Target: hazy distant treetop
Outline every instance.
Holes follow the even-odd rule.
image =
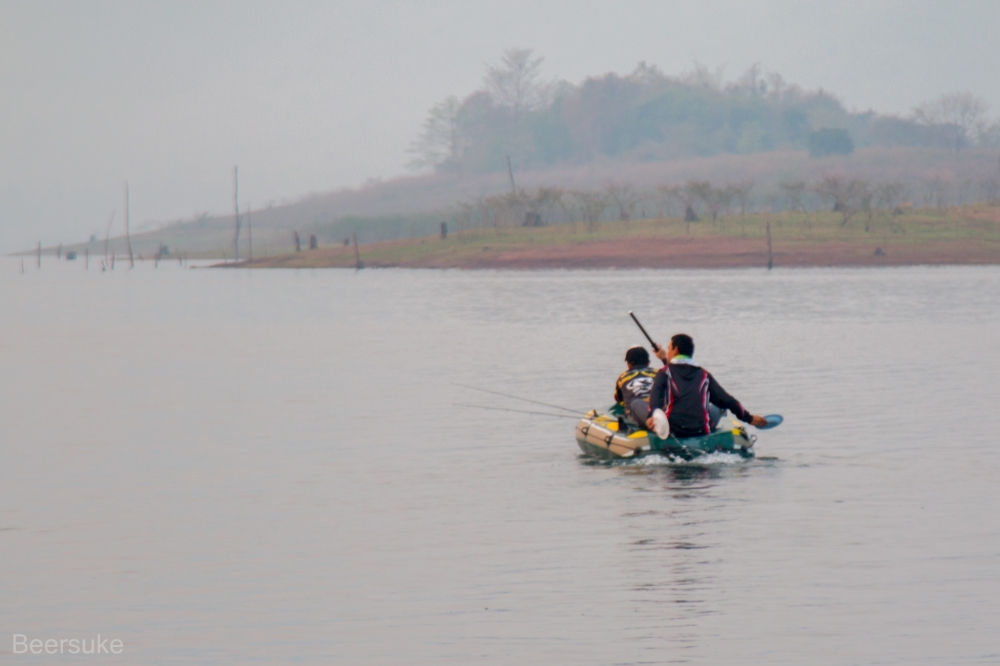
[[[987,119],[988,106],[984,100],[968,92],[944,94],[935,100],[923,103],[914,110],[915,119],[922,124],[936,128],[949,147],[956,152],[987,134],[990,128]]]
[[[987,124],[985,104],[968,94],[945,96],[916,110],[913,119],[847,111],[835,97],[824,91],[806,91],[755,64],[727,85],[721,69],[712,71],[696,62],[692,71],[668,77],[654,65],[642,62],[627,76],[613,73],[588,78],[578,84],[545,82],[541,73],[542,57],[536,57],[531,49],[508,49],[497,64],[488,65],[482,88],[460,100],[454,97],[432,108],[421,134],[411,147],[414,167],[486,172],[505,170],[508,156],[517,168],[580,163],[604,157],[627,161],[652,161],[730,153],[748,154],[780,150],[803,150],[818,139],[838,138],[838,150],[814,150],[822,154],[849,152],[846,146],[947,146],[956,151],[972,142],[987,143],[995,135],[1000,141],[1000,125]]]
[[[408,166],[413,169],[438,166],[447,163],[454,163],[459,159],[462,151],[462,134],[458,124],[458,114],[462,103],[456,96],[451,96],[442,102],[432,107],[423,125],[423,129],[419,137],[411,146],[408,152],[413,156]]]
[[[498,106],[509,108],[516,119],[524,111],[535,110],[548,104],[548,86],[539,80],[541,63],[545,60],[541,57],[533,58],[533,50],[515,48],[506,50],[502,57],[500,65],[489,65],[484,80],[485,89]]]

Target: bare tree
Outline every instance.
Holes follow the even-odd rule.
[[[705,88],[711,90],[718,90],[722,87],[722,83],[724,72],[724,66],[720,66],[713,72],[704,64],[695,61],[691,71],[680,76],[680,81],[688,85]]]
[[[748,179],[743,179],[734,184],[729,185],[733,193],[734,198],[739,203],[741,217],[745,217],[747,208],[750,204],[753,190],[755,186],[755,181]]]
[[[456,163],[460,160],[464,147],[464,143],[458,120],[458,116],[461,104],[457,97],[452,96],[431,108],[420,135],[411,145],[408,151],[413,157],[406,166],[413,170],[437,167],[447,163]]]
[[[657,186],[659,210],[659,216],[664,217],[672,215],[675,209],[675,205],[679,204],[682,211],[684,207],[682,199],[683,197],[683,187],[666,184]]]
[[[808,187],[804,181],[798,180],[784,181],[779,183],[779,188],[781,192],[782,198],[789,209],[807,213],[804,202]]]
[[[766,84],[763,79],[762,69],[759,63],[753,63],[740,77],[737,82],[736,86],[745,90],[755,97],[766,91]]]
[[[896,181],[884,182],[876,187],[875,201],[877,206],[891,213],[894,213],[906,194],[906,187],[901,181],[895,180]]]
[[[866,215],[865,227],[865,231],[870,232],[872,228],[872,222],[874,213],[873,202],[877,193],[876,188],[866,181],[856,180],[857,196],[860,210]]]
[[[868,196],[867,200],[870,206],[871,199],[868,193],[870,189],[866,182],[858,179],[847,180],[839,175],[827,175],[814,188],[818,195],[832,203],[832,211],[842,213],[841,226],[845,226],[852,217],[862,209],[863,200]]]
[[[602,218],[607,208],[608,204],[607,196],[602,192],[574,190],[570,192],[570,196],[574,199],[579,208],[582,220],[588,224],[588,229],[591,233],[595,231],[597,222]]]
[[[544,105],[548,99],[549,86],[539,80],[541,63],[545,60],[540,57],[534,58],[532,49],[511,48],[505,51],[501,59],[501,65],[488,66],[484,82],[486,91],[498,106],[510,109],[515,120],[519,119],[524,112]]]
[[[528,206],[530,211],[538,215],[543,224],[550,224],[555,211],[563,207],[563,201],[564,191],[559,188],[553,188],[539,187],[534,194],[528,196]]]
[[[712,196],[712,187],[710,182],[706,181],[688,181],[684,186],[682,191],[686,210],[685,214],[688,218],[688,210],[694,210],[697,204],[700,203],[709,209]]]
[[[718,188],[709,188],[709,198],[707,202],[714,222],[717,222],[720,217],[728,212],[736,195],[735,189],[731,186],[727,186]]]
[[[634,215],[635,209],[639,201],[638,195],[631,185],[612,181],[606,184],[604,190],[607,195],[608,202],[616,208],[621,221],[629,221]]]
[[[1000,204],[1000,179],[994,177],[980,180],[980,189],[983,200],[993,205]]]
[[[986,116],[988,105],[984,100],[968,92],[943,95],[936,99],[925,103],[914,109],[914,117],[917,122],[933,128],[939,132],[947,147],[956,153],[988,132]]]
[[[925,182],[930,203],[940,210],[942,210],[947,207],[950,201],[951,187],[951,182],[939,175],[935,175],[934,177]]]

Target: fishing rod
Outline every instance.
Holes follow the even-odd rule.
[[[632,311],[627,312],[651,345],[654,352],[659,351],[660,347],[650,336],[642,325]],[[662,362],[666,365],[668,363],[665,361]]]
[[[529,399],[500,392],[466,385],[457,383],[453,383],[454,385],[472,390],[488,393],[548,407],[572,413],[577,416],[581,416],[584,412],[580,410],[571,409],[560,406]]]
[[[628,313],[643,334],[651,345],[654,351],[658,351],[660,347],[650,336],[634,314],[633,311],[629,311]]]
[[[579,416],[573,416],[565,414],[556,414],[544,412],[539,412],[509,408],[496,407],[462,403],[454,403],[455,406],[470,407],[490,410],[510,412],[515,412],[534,415],[539,415],[560,418],[579,418]]]

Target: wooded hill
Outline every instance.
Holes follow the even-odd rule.
[[[723,154],[753,154],[781,150],[809,150],[812,155],[849,154],[856,147],[942,147],[957,151],[970,146],[995,144],[1000,136],[997,124],[988,122],[985,103],[968,93],[953,94],[922,105],[909,118],[847,111],[839,100],[825,91],[808,91],[786,83],[779,73],[765,74],[755,65],[734,82],[723,84],[721,72],[713,73],[701,66],[686,74],[668,77],[656,67],[642,63],[629,75],[608,74],[576,83],[543,81],[541,71],[542,60],[526,48],[506,51],[500,63],[487,69],[482,88],[461,99],[453,96],[432,108],[419,139],[413,144],[414,166],[447,171],[486,172],[506,170],[508,156],[515,169],[537,169],[566,164],[580,164],[603,158],[621,161],[660,161]]]
[[[683,214],[689,205],[698,216],[726,215],[734,207],[741,211],[825,210],[835,206],[861,209],[889,201],[937,207],[996,201],[1000,196],[999,125],[989,120],[986,105],[969,93],[950,94],[922,105],[908,118],[850,112],[828,91],[806,91],[754,66],[731,84],[701,66],[684,75],[666,76],[654,66],[641,64],[629,75],[608,74],[575,84],[542,80],[541,61],[528,50],[510,50],[497,65],[488,67],[482,88],[461,99],[454,96],[435,106],[410,151],[419,174],[307,197],[292,204],[242,212],[239,239],[232,213],[164,223],[132,238],[135,250],[149,257],[165,245],[171,254],[220,258],[248,257],[251,228],[256,256],[293,251],[296,235],[304,248],[312,235],[320,245],[341,244],[356,233],[359,244],[438,234],[442,221],[452,229],[522,225],[528,219],[544,224],[644,219]],[[64,248],[102,254],[105,238]],[[844,193],[831,195],[821,185],[831,177],[844,183]],[[124,252],[126,243],[119,237],[108,241],[110,252]],[[117,221],[112,237],[124,230]]]

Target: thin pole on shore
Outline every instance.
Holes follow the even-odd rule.
[[[127,245],[130,263],[130,268],[134,268],[134,260],[132,248],[130,240],[129,219],[129,191],[128,182],[126,179],[125,184],[125,225]]]
[[[239,251],[240,221],[238,202],[238,166],[234,166],[233,173],[233,187],[234,209],[235,228],[234,241],[235,261],[239,262]]]
[[[773,258],[772,241],[770,220],[768,219],[766,222],[766,232],[767,248],[768,260],[767,267],[770,271],[773,267]]]
[[[21,266],[20,266],[22,276],[25,272],[24,263],[24,259],[22,256],[21,261]]]
[[[508,172],[510,181],[511,189],[512,194],[516,194],[516,190],[514,178],[513,176],[511,160],[509,155],[506,156],[507,160]]]
[[[252,221],[251,217],[252,211],[252,206],[248,205],[247,213],[248,231],[248,244],[249,262],[253,262],[252,245]]]

